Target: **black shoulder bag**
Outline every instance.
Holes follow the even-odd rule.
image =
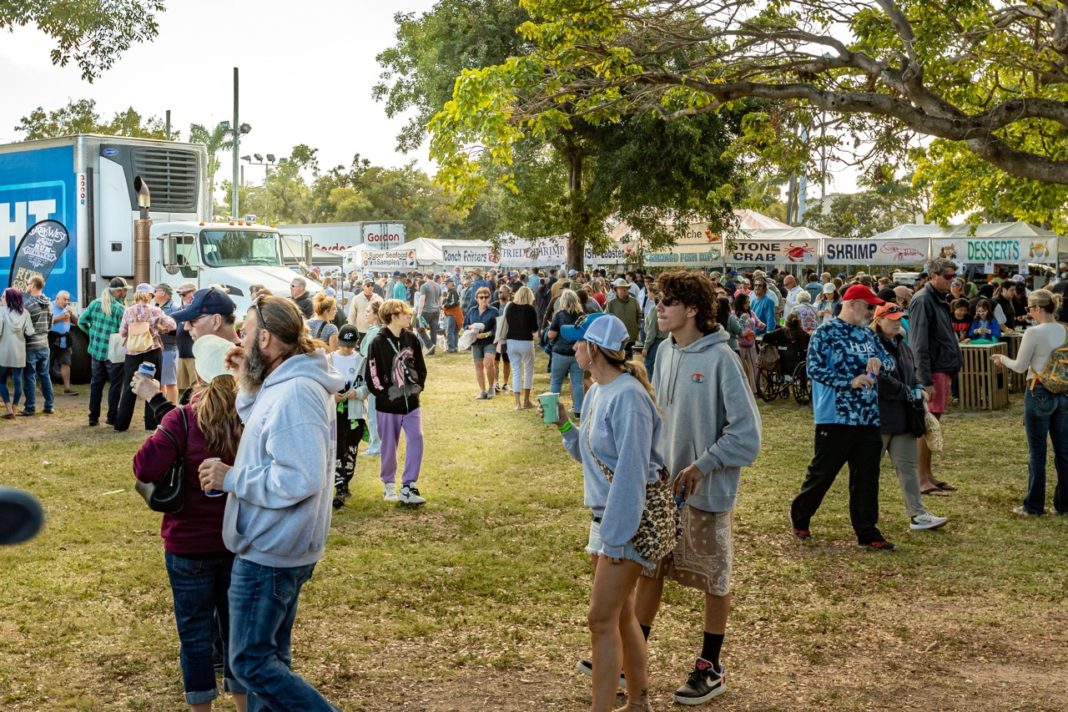
[[[179,513],[183,508],[185,499],[184,482],[185,477],[184,462],[185,453],[181,449],[175,437],[171,434],[161,425],[157,429],[171,440],[179,452],[173,463],[163,477],[158,483],[147,483],[138,481],[135,486],[138,493],[144,498],[150,509],[159,512],[173,514]],[[188,447],[188,435],[189,431],[186,411],[183,406],[178,406],[182,423]]]

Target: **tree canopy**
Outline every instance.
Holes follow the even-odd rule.
[[[113,65],[117,58],[135,43],[151,40],[159,33],[155,16],[164,10],[164,2],[160,0],[97,0],[93,2],[82,0],[6,0],[0,4],[0,30],[13,31],[15,27],[35,26],[55,41],[56,45],[50,54],[53,64],[65,66],[72,61],[79,67],[83,79],[90,82]]]
[[[542,105],[562,95],[579,95],[575,113],[607,119],[626,111],[647,110],[672,118],[715,109],[747,97],[784,102],[806,116],[805,123],[816,124],[815,112],[827,112],[847,132],[889,154],[900,153],[914,133],[949,140],[1012,175],[1044,182],[1068,183],[1068,158],[1064,151],[1068,125],[1068,16],[1062,4],[1036,2],[1017,6],[991,0],[952,4],[910,0],[819,0],[755,3],[744,0],[521,0],[533,19],[523,34],[537,44],[548,71],[538,80]]]
[[[568,233],[574,266],[580,266],[585,246],[599,247],[604,243],[606,219],[612,215],[640,229],[650,247],[671,241],[695,215],[720,227],[730,221],[730,182],[737,179],[735,158],[724,151],[737,127],[729,117],[707,116],[670,125],[641,116],[629,116],[613,123],[558,120],[573,100],[566,98],[523,127],[509,122],[509,101],[534,86],[538,71],[535,43],[516,29],[529,24],[527,12],[518,0],[443,0],[421,17],[398,15],[397,45],[378,57],[385,70],[375,96],[387,100],[387,114],[416,107],[417,114],[398,139],[403,148],[428,125],[432,132],[431,153],[441,164],[438,180],[459,196],[458,204],[488,218],[497,214],[502,229],[532,237]]]
[[[27,140],[32,140],[65,136],[81,133],[92,133],[117,136],[165,139],[165,121],[155,116],[144,116],[132,107],[115,113],[110,120],[106,120],[97,112],[95,99],[70,100],[66,106],[50,111],[38,107],[25,116],[21,117],[18,125],[14,127]],[[177,132],[172,132],[172,139],[178,139]]]

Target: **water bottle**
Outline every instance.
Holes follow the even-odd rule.
[[[686,486],[684,483],[680,489],[679,494],[674,496],[674,500],[677,507],[681,509],[685,502],[686,492]]]
[[[922,399],[923,389],[921,385],[915,385],[913,389],[912,397],[914,401],[919,401]]]
[[[153,379],[156,373],[156,366],[150,362],[142,362],[138,369],[138,374],[149,379]]]

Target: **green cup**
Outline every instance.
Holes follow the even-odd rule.
[[[538,396],[539,402],[543,410],[543,421],[546,423],[556,424],[559,414],[559,393],[546,392]]]

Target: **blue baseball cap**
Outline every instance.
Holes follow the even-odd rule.
[[[223,291],[215,286],[196,291],[190,304],[171,313],[171,317],[177,321],[191,321],[200,316],[212,314],[231,315],[236,312],[236,306],[232,299]]]
[[[628,331],[622,321],[613,315],[602,312],[598,312],[583,316],[573,325],[564,325],[561,329],[561,334],[564,339],[574,342],[584,340],[611,351],[622,351],[630,340]]]

